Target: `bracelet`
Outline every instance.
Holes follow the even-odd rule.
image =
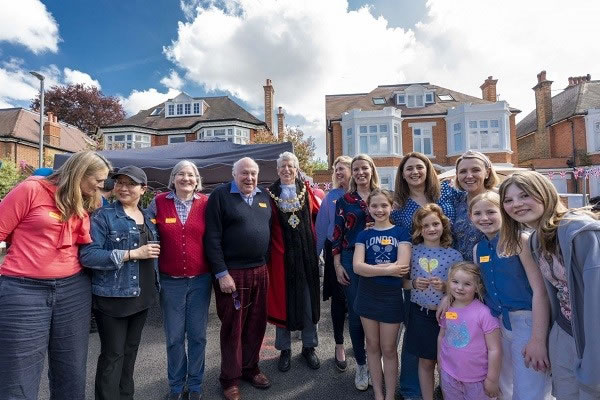
[[[413,279],[411,283],[413,289],[417,289],[415,285],[416,279]]]

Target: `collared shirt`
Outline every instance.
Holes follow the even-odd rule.
[[[230,193],[239,193],[242,198],[247,204],[252,205],[254,196],[261,191],[257,186],[250,195],[246,195],[241,192],[238,187],[235,181],[231,181],[231,188]]]
[[[171,191],[165,198],[174,200],[174,205],[178,216],[182,224],[185,224],[191,209],[194,199],[200,199],[200,195],[194,193],[193,199],[185,200],[181,200],[176,196],[175,192]],[[148,211],[154,218],[157,213],[156,203],[154,198],[148,207]]]

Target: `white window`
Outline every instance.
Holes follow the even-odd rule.
[[[391,185],[391,178],[388,176],[382,176],[380,180],[380,185],[382,189],[392,190]]]
[[[389,131],[387,123],[378,125],[360,126],[359,129],[359,149],[360,153],[373,154],[390,154],[390,148]]]
[[[193,106],[193,113],[196,114],[200,114],[200,103],[194,103]]]
[[[373,104],[376,105],[382,105],[386,104],[386,102],[385,98],[378,97],[376,98],[372,98]]]
[[[175,115],[175,105],[173,104],[169,104],[168,107],[168,115]]]
[[[185,105],[184,103],[185,113],[187,115],[191,114],[191,105],[190,103],[186,103]]]
[[[472,119],[469,123],[469,149],[482,150],[491,150],[500,149],[500,138],[501,132],[499,122],[499,120],[483,120],[473,121]]]
[[[104,146],[106,150],[128,149],[137,148],[141,148],[150,147],[151,140],[150,135],[142,134],[106,134],[105,137],[105,144]]]
[[[425,95],[425,103],[434,103],[434,97],[433,92],[427,92]]]
[[[453,126],[453,133],[454,151],[457,152],[464,152],[463,138],[462,123],[454,123]]]
[[[417,94],[413,95],[409,94],[407,97],[407,107],[412,108],[422,107],[424,106],[423,99],[423,95],[421,94]]]
[[[393,134],[394,140],[394,153],[399,154],[401,154],[400,147],[400,136],[399,134],[400,128],[399,124],[394,124],[394,136]]]
[[[352,156],[354,156],[355,152],[354,151],[354,138],[352,132],[352,128],[348,128],[346,131],[346,151],[347,155]]]
[[[225,136],[226,132],[226,130],[224,129],[214,129],[214,136]]]
[[[211,128],[205,128],[200,131],[199,136],[201,138],[205,137],[208,138],[212,137],[216,137],[227,140],[233,143],[242,144],[249,144],[250,130],[246,128],[231,126],[233,127]]]
[[[210,129],[206,130],[206,135],[207,137],[211,137],[212,135],[212,131],[213,130]]]
[[[399,105],[406,104],[406,99],[405,94],[397,94],[397,104]]]
[[[183,113],[183,104],[179,104],[175,105],[177,106],[177,115],[182,115]]]
[[[594,131],[593,133],[594,135],[595,151],[600,151],[600,121],[593,123]]]
[[[438,97],[441,101],[454,101],[454,98],[449,94],[439,94]]]
[[[413,151],[422,153],[426,155],[433,155],[432,131],[432,127],[413,127]]]
[[[169,135],[168,138],[168,142],[169,144],[178,143],[182,143],[186,141],[186,139],[185,135]]]

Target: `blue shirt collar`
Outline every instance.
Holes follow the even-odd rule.
[[[242,194],[239,189],[235,181],[231,181],[231,188],[230,193],[237,193]],[[253,191],[251,195],[254,196],[261,191],[257,186]]]

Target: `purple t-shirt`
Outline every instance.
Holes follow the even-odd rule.
[[[440,326],[446,329],[440,348],[440,366],[442,370],[457,380],[464,382],[481,382],[486,378],[488,366],[487,347],[484,336],[499,328],[498,319],[492,316],[488,307],[475,298],[468,306],[461,308],[450,307],[447,313],[440,321]]]

